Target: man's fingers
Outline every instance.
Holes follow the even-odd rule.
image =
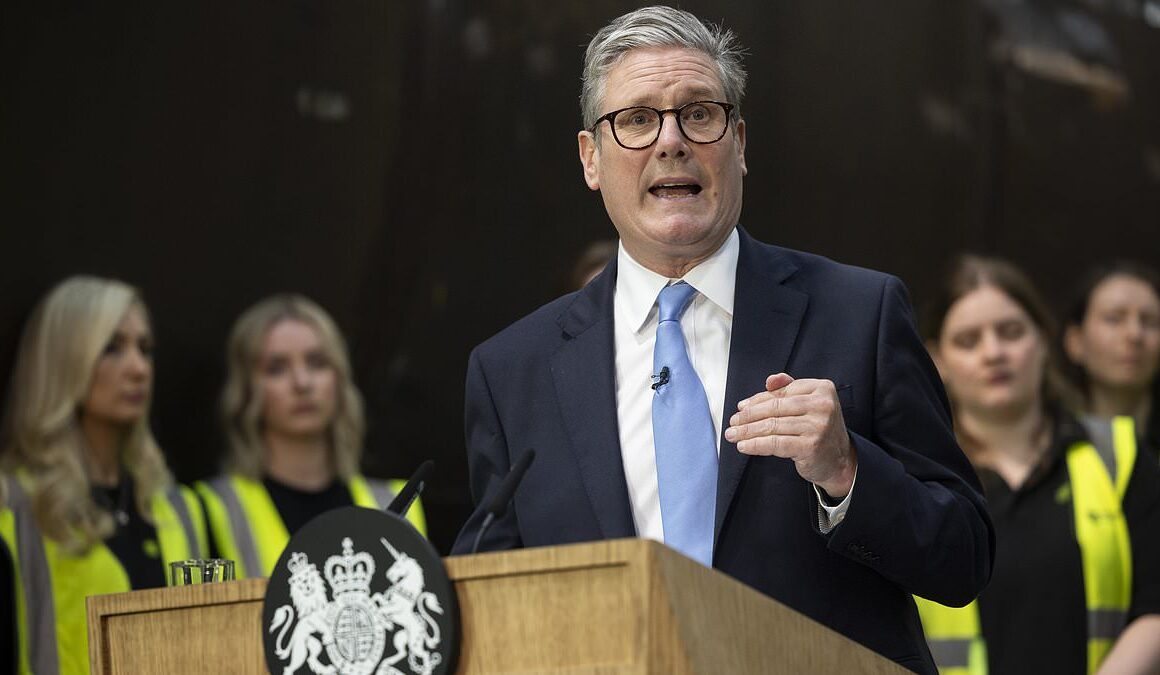
[[[764,436],[743,440],[737,443],[737,450],[743,454],[759,456],[774,456],[793,460],[800,455],[804,447],[804,443],[799,436],[775,435],[773,436]]]
[[[754,402],[741,409],[730,418],[729,424],[733,426],[745,424],[769,417],[797,417],[811,413],[811,402],[805,397],[800,396],[782,397],[770,396],[759,401]]]
[[[760,402],[764,402],[776,397],[784,397],[807,392],[814,390],[813,380],[796,380],[787,374],[779,373],[768,377],[766,381],[767,391],[760,392],[740,401],[737,406],[739,410]]]
[[[768,401],[775,397],[778,394],[770,392],[761,392],[740,401],[739,401],[737,406],[738,410],[744,410],[749,407],[758,404]]]
[[[748,407],[777,397],[785,398],[814,393],[819,391],[831,394],[835,391],[834,384],[830,380],[810,379],[795,379],[783,373],[778,373],[767,378],[767,386],[782,384],[774,389],[760,392],[738,402],[738,409],[743,410]]]
[[[794,378],[786,373],[777,373],[767,377],[765,385],[768,392],[773,392],[785,387],[794,381]]]
[[[808,419],[803,417],[766,417],[751,422],[739,424],[732,424],[727,429],[725,435],[726,440],[736,443],[744,440],[769,436],[800,436],[810,433],[813,428]]]

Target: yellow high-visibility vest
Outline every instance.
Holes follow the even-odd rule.
[[[1116,467],[1114,482],[1093,444],[1086,441],[1074,443],[1067,451],[1066,458],[1072,497],[1076,536],[1081,553],[1087,620],[1087,672],[1094,674],[1125,626],[1131,600],[1132,576],[1131,541],[1122,508],[1122,500],[1134,467],[1137,451],[1134,423],[1131,417],[1122,416],[1112,419],[1113,441]],[[951,608],[920,598],[915,598],[933,657],[942,675],[987,675],[986,644],[981,634],[977,602],[962,608]]]
[[[7,504],[0,512],[0,534],[11,551],[13,562],[20,673],[40,675],[85,675],[89,673],[88,637],[85,598],[92,595],[132,591],[127,571],[105,544],[97,544],[84,554],[68,554],[54,541],[43,536],[36,525],[28,495],[20,480],[8,477],[7,482]],[[151,497],[151,517],[157,533],[160,562],[168,579],[167,562],[204,557],[208,549],[205,522],[200,503],[191,489],[175,485]]]
[[[269,576],[288,542],[290,535],[268,492],[262,483],[236,474],[228,474],[194,485],[204,501],[213,538],[219,557],[235,560],[235,571],[238,579]],[[385,508],[404,485],[404,480],[378,481],[355,475],[347,483],[354,505],[371,508]],[[407,518],[422,535],[426,536],[426,524],[421,504],[417,499],[408,512]]]

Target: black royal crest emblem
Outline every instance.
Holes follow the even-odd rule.
[[[270,577],[263,608],[264,648],[270,673],[329,675],[432,675],[455,672],[459,645],[459,619],[455,593],[438,553],[408,522],[391,513],[359,507],[346,507],[321,514],[302,527],[289,541]]]

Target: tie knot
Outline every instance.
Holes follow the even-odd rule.
[[[658,296],[659,314],[658,323],[662,322],[679,320],[681,316],[690,303],[697,290],[686,282],[682,281],[668,286],[661,290]]]

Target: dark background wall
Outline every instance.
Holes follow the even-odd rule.
[[[591,240],[615,236],[598,197],[583,185],[576,154],[580,60],[588,37],[609,19],[639,3],[603,1],[545,3],[510,0],[348,1],[113,3],[50,1],[9,3],[0,12],[3,64],[0,112],[0,374],[6,382],[21,324],[38,297],[63,276],[84,271],[126,279],[144,289],[159,340],[154,428],[181,480],[212,474],[221,448],[212,408],[223,373],[223,343],[230,324],[243,307],[272,292],[292,289],[314,297],[332,312],[347,335],[369,412],[368,473],[405,477],[422,458],[436,458],[439,471],[425,495],[434,541],[445,552],[468,508],[462,428],[462,380],[470,347],[558,293],[576,254]],[[886,3],[722,0],[683,3],[684,8],[734,28],[749,47],[748,166],[743,223],[759,238],[899,274],[920,302],[948,258],[962,248],[1004,255],[1022,263],[1059,303],[1072,275],[1095,259],[1128,254],[1156,264],[1160,222],[1160,4],[1139,1],[1029,2],[962,0]]]

